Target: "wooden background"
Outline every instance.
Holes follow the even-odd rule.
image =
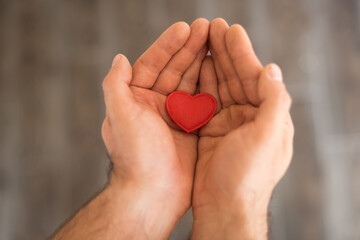
[[[177,1],[155,0],[0,0],[0,239],[8,240],[27,239],[44,239],[78,208],[99,190],[105,183],[108,163],[99,130],[105,113],[100,83],[109,68],[114,55],[119,52],[124,53],[133,62],[157,37],[169,25],[181,19],[190,23],[198,17],[214,18],[223,17],[230,23],[240,23],[247,29],[253,41],[255,49],[264,64],[274,60],[283,68],[286,83],[294,99],[292,114],[296,129],[294,159],[289,171],[276,190],[271,207],[272,216],[271,237],[278,240],[318,239],[335,240],[349,240],[360,239],[360,30],[360,1],[356,0],[187,0]],[[191,213],[180,222],[171,239],[185,239],[191,229]]]

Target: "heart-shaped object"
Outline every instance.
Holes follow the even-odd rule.
[[[206,93],[202,93],[192,96],[186,92],[180,91],[175,91],[168,95],[166,102],[166,109],[172,120],[186,132],[189,133],[201,127],[207,123],[214,115],[216,111],[217,106],[216,99],[211,95]]]

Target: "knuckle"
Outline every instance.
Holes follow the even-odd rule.
[[[102,124],[101,131],[101,135],[103,140],[105,144],[106,146],[108,142],[108,127],[109,127],[107,123],[107,119],[105,118]]]
[[[290,114],[287,114],[287,116],[285,120],[285,127],[284,129],[287,136],[291,138],[293,137],[295,132],[295,128]]]
[[[109,75],[110,74],[106,75],[102,83],[102,87],[103,91],[106,91],[109,87],[110,83],[110,79]]]
[[[109,128],[111,124],[109,120],[109,118],[110,117],[106,116],[102,124],[101,131],[103,135],[107,133],[107,131]]]
[[[289,93],[285,90],[284,92],[283,90],[282,96],[282,100],[286,105],[286,106],[290,107],[292,103],[292,99]]]
[[[104,134],[105,136],[107,126],[106,125],[106,119],[105,119],[102,124],[101,129],[102,138],[104,139]]]
[[[283,86],[283,83],[279,90],[275,96],[275,99],[277,106],[282,107],[284,107],[289,109],[292,103],[292,99],[290,95],[286,89],[284,84]]]

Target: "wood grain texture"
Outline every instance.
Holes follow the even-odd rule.
[[[320,239],[335,240],[360,239],[360,43],[360,2],[356,0],[291,1],[279,0],[187,0],[183,1],[145,0],[102,0],[50,1],[42,0],[26,1],[16,0],[10,1],[0,0],[0,239],[44,239],[99,190],[106,183],[108,162],[100,133],[104,110],[101,82],[109,68],[113,57],[118,52],[127,55],[132,63],[157,37],[166,27],[179,20],[190,23],[198,17],[214,18],[223,17],[230,23],[241,23],[248,31],[256,51],[263,63],[276,62],[283,68],[286,83],[293,98],[292,114],[296,128],[294,158],[287,174],[276,190],[271,206],[271,239],[283,240],[287,239],[296,240]],[[191,231],[191,214],[187,213],[170,239],[185,239]]]

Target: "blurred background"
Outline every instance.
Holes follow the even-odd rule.
[[[262,63],[276,62],[283,68],[286,84],[293,98],[292,114],[296,130],[294,158],[288,173],[276,189],[271,206],[271,227],[270,238],[278,240],[297,239],[355,240],[360,238],[360,0],[186,0],[178,1],[153,0],[0,0],[0,239],[8,240],[27,239],[44,239],[105,185],[107,178],[108,161],[100,133],[104,112],[104,107],[101,83],[116,53],[124,53],[133,63],[148,46],[172,23],[182,20],[190,23],[198,17],[204,17],[210,20],[223,16],[230,24],[239,23],[246,28]],[[171,239],[187,239],[191,230],[192,217],[190,211],[180,222]]]

